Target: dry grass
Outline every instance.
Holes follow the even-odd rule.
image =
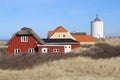
[[[85,48],[87,47],[77,49],[76,53],[74,53],[63,55],[51,54],[53,55],[37,55],[39,54],[33,55],[26,55],[14,57],[12,56],[5,56],[1,58],[0,59],[0,80],[120,80],[120,48],[119,44],[113,46],[113,43],[112,45],[107,43],[107,39],[105,42],[105,43],[100,44],[100,43],[88,48],[89,47]]]
[[[106,43],[113,46],[119,46],[120,44],[120,38],[107,38],[103,39],[96,39],[96,43]]]
[[[8,42],[1,41],[0,40],[0,45],[4,45]]]
[[[113,38],[105,40],[105,42],[111,45],[115,46],[119,46],[120,44],[120,38]]]
[[[7,48],[7,42],[0,41],[0,56],[2,56],[5,52]]]
[[[105,59],[105,60],[102,59],[94,60],[90,58],[82,57],[75,57],[77,58],[66,59],[66,60],[50,61],[41,65],[36,66],[31,69],[15,70],[0,70],[0,80],[119,80],[120,78],[119,73],[120,75],[120,60],[119,56],[118,58]]]

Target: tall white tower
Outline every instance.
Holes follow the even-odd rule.
[[[95,17],[94,21],[91,22],[91,35],[96,38],[104,38],[104,34],[103,25],[103,21],[101,21],[98,17],[98,15],[96,15],[96,19]]]

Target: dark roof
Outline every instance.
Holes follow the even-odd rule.
[[[80,43],[78,41],[71,39],[42,39],[47,43],[59,43],[57,44],[62,43]]]
[[[21,29],[21,30],[14,34],[13,35],[11,39],[8,43],[16,36],[33,36],[36,41],[40,44],[45,44],[45,43],[33,30],[29,28],[25,27]]]
[[[97,17],[93,20],[96,21],[101,21],[98,17],[98,15],[95,16]]]
[[[70,32],[70,33],[72,36],[77,35],[86,35],[86,32]]]

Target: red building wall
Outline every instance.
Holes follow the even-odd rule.
[[[62,45],[71,45],[71,49],[77,48],[80,47],[80,43],[76,44],[71,43],[73,44],[67,43],[69,44],[59,44]]]
[[[38,52],[42,53],[42,48],[47,48],[48,50],[47,54],[48,53],[53,53],[54,48],[55,49],[58,49],[60,54],[63,53],[64,53],[64,46],[66,45],[65,43],[65,45],[63,44],[60,45],[64,45],[62,46],[58,45],[54,46],[50,45],[52,46],[48,45],[50,46],[45,45],[47,46],[38,46]],[[77,48],[80,47],[80,44],[72,44],[71,45],[71,49]],[[70,44],[67,44],[68,45],[70,45]]]
[[[65,53],[64,52],[64,46],[56,46],[58,45],[54,46],[50,45],[52,46],[39,46],[38,49],[39,53],[42,53],[42,48],[47,48],[48,49],[48,53],[53,53],[54,48],[55,49],[58,49],[59,50],[59,54]]]
[[[14,49],[18,49],[17,48],[21,49],[21,54],[28,53],[28,49],[31,48],[35,48],[38,43],[32,36],[28,36],[28,42],[21,42],[21,37],[19,36],[17,36],[13,38],[8,44],[7,54],[10,54],[14,55]]]
[[[72,44],[72,49],[80,47],[80,44]]]
[[[28,49],[33,48],[35,49],[37,47],[38,43],[34,38],[33,36],[28,36],[28,42],[21,42],[21,36],[15,36],[15,37],[11,39],[13,40],[10,40],[9,44],[8,42],[8,48],[6,54],[9,54],[14,55],[14,49],[20,49],[21,50],[21,54],[28,53]],[[71,45],[71,49],[73,49],[81,46],[79,45],[81,44],[59,44],[61,45],[51,46],[53,45],[49,46],[51,45],[47,46],[48,45],[44,46],[38,46],[38,50],[35,52],[40,52],[41,53],[42,52],[42,48],[48,48],[48,53],[53,53],[54,48],[55,49],[59,49],[59,53],[64,53],[64,49],[64,45]],[[63,46],[59,46],[62,45],[63,45]]]

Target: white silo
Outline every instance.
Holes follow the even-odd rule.
[[[104,38],[104,34],[103,25],[103,21],[101,21],[98,17],[97,15],[95,19],[94,20],[94,21],[91,22],[91,35],[96,38]]]

